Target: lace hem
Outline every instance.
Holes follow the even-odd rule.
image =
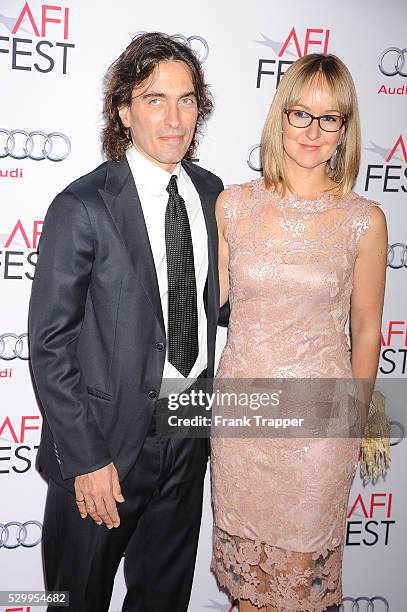
[[[322,612],[331,606],[340,604],[342,597],[341,579],[342,545],[310,553],[301,553],[287,550],[231,535],[215,527],[213,537],[213,551],[212,568],[220,586],[226,589],[234,599],[248,600],[257,607],[272,606],[280,612]]]

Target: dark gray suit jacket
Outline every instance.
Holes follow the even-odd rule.
[[[93,471],[113,461],[122,480],[133,465],[143,444],[161,383],[165,357],[165,331],[155,267],[137,190],[127,160],[109,161],[74,182],[55,198],[47,212],[39,247],[39,254],[30,301],[29,330],[32,373],[43,412],[44,423],[36,465],[55,481],[72,490],[75,475]],[[213,376],[215,341],[219,309],[219,290],[217,260],[218,243],[214,209],[217,196],[223,188],[221,179],[188,161],[182,163],[199,194],[206,224],[209,267],[204,296],[208,330],[208,377]]]

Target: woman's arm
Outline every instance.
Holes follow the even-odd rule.
[[[229,250],[227,241],[225,235],[225,218],[223,205],[227,198],[227,189],[219,194],[216,204],[216,216],[218,231],[218,245],[219,273],[220,295],[220,308],[228,301],[229,287]]]
[[[360,238],[358,252],[355,264],[353,282],[353,289],[351,299],[351,321],[352,355],[351,359],[353,378],[358,379],[369,379],[374,381],[376,377],[380,353],[381,324],[384,296],[387,258],[387,230],[385,217],[381,209],[375,206],[371,209],[369,230]]]

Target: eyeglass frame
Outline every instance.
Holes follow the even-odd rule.
[[[291,126],[300,129],[304,129],[310,126],[314,120],[318,120],[318,125],[321,130],[328,133],[336,133],[341,130],[343,126],[347,123],[348,117],[341,115],[331,115],[327,113],[320,116],[314,116],[307,111],[301,111],[308,115],[311,119],[310,123],[305,126],[296,126],[291,123],[289,117],[289,113],[300,110],[302,109],[288,109],[284,108],[283,111],[287,116],[287,120]],[[322,127],[320,122],[321,118],[325,117],[330,116],[338,117],[342,119],[342,123],[340,127],[336,130],[327,130]]]

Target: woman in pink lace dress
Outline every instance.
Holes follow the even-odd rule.
[[[336,56],[313,54],[297,60],[281,80],[266,121],[262,142],[263,178],[229,188],[220,195],[217,205],[221,291],[221,304],[230,299],[231,312],[228,336],[217,374],[219,384],[223,378],[336,378],[375,379],[377,371],[385,277],[387,241],[385,217],[377,204],[350,191],[358,173],[360,154],[360,128],[354,83],[346,67]],[[213,437],[212,441],[212,479],[214,518],[213,569],[221,586],[239,601],[240,611],[287,612],[334,610],[341,600],[341,568],[348,497],[358,460],[360,437],[273,438]],[[352,354],[345,333],[345,322],[351,313]]]

